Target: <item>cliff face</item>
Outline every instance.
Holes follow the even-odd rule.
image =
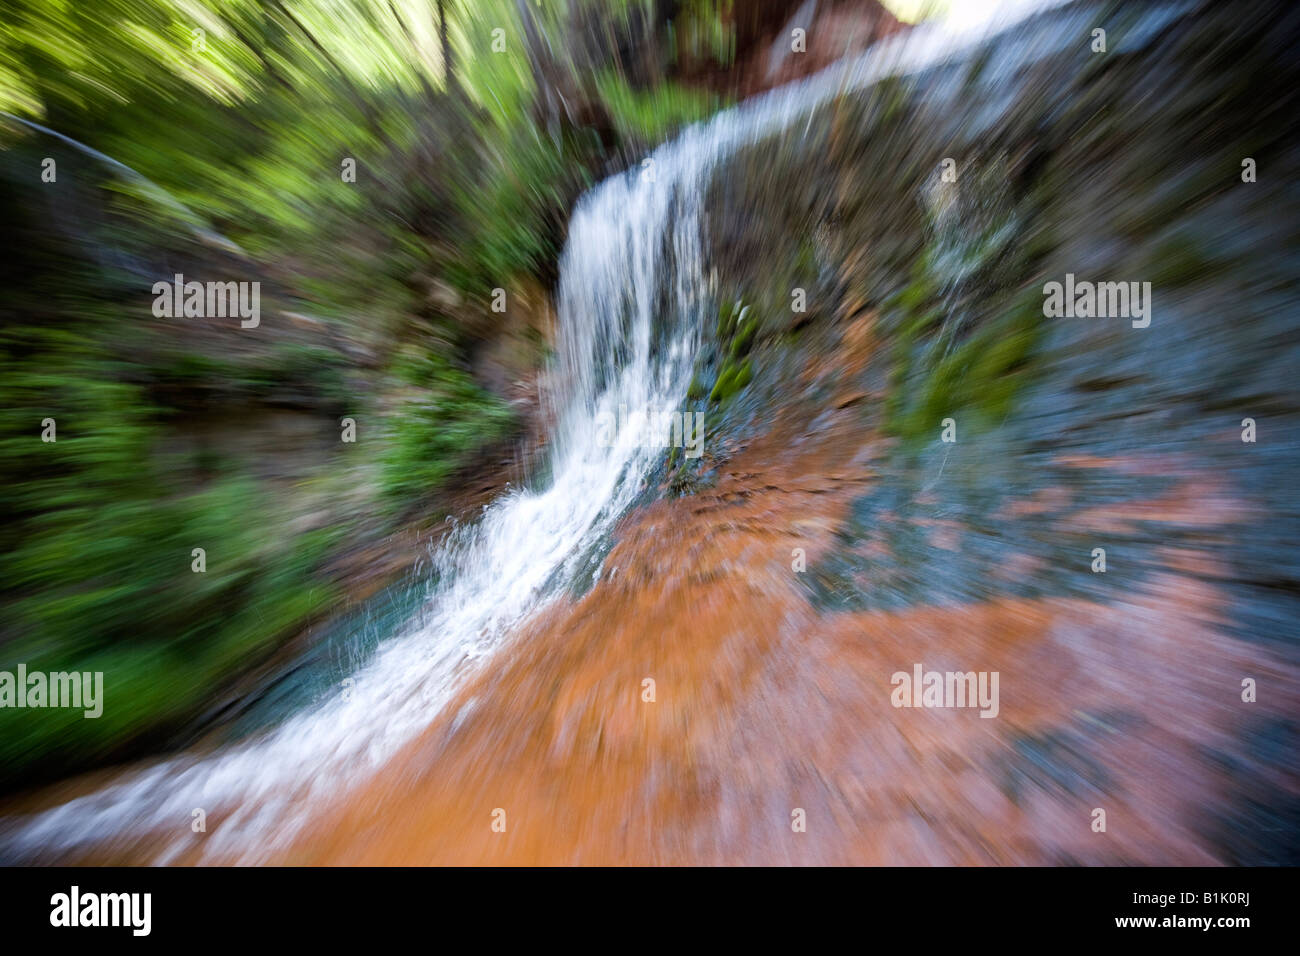
[[[1283,78],[1295,72],[1300,17],[1262,4],[1232,13],[1206,3],[1117,16],[1087,4],[1052,13],[975,58],[840,98],[802,124],[751,148],[714,181],[711,230],[722,317],[697,374],[704,394],[743,356],[746,384],[723,402],[701,403],[713,426],[703,467],[670,472],[667,487],[732,501],[738,478],[761,468],[752,460],[776,406],[806,422],[786,453],[797,460],[827,435],[857,451],[834,476],[852,501],[830,524],[825,547],[796,521],[763,523],[766,530],[786,528],[786,553],[808,541],[808,571],[794,576],[821,614],[817,628],[879,642],[863,671],[846,644],[822,675],[827,687],[852,679],[872,693],[871,670],[907,670],[900,662],[981,659],[1019,685],[1016,705],[975,741],[954,736],[938,746],[1041,828],[1007,860],[1294,862],[1298,766],[1271,748],[1297,739],[1293,719],[1300,670],[1294,635],[1300,567],[1288,542],[1300,528],[1300,509],[1286,489],[1300,460],[1300,401],[1291,378],[1300,295],[1296,285],[1297,99]],[[1127,804],[1126,847],[1056,834],[1111,800]],[[1245,702],[1244,679],[1273,674],[1279,706]],[[1129,310],[1090,304],[1091,285],[1122,282]],[[1167,778],[1157,787],[1141,770],[1159,755]],[[1053,294],[1073,288],[1069,312],[1052,308]],[[1096,27],[1107,29],[1107,53],[1092,50]],[[734,301],[750,306],[741,324],[728,317]],[[789,488],[752,491],[776,503]],[[857,439],[843,435],[845,415],[856,422]],[[1266,155],[1270,175],[1253,172]]]

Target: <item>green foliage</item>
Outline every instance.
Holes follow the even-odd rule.
[[[635,89],[616,71],[607,71],[598,78],[597,85],[602,101],[610,114],[620,138],[636,143],[653,144],[665,139],[680,128],[708,117],[722,107],[721,98],[716,94],[669,82],[644,90]]]
[[[381,490],[390,513],[428,496],[454,474],[472,463],[480,452],[507,437],[517,422],[508,407],[494,396],[477,386],[469,375],[435,354],[407,354],[399,367],[404,379],[419,387],[388,416],[384,424],[384,439],[379,459]]]
[[[115,379],[113,366],[77,337],[51,332],[17,341],[9,336],[0,374],[0,466],[5,491],[0,572],[7,593],[8,639],[0,649],[1,669],[104,671],[107,706],[98,720],[61,710],[0,709],[0,782],[12,783],[30,766],[87,763],[112,755],[144,733],[157,733],[193,715],[199,703],[250,664],[262,658],[287,631],[327,605],[335,594],[314,576],[331,542],[328,532],[290,539],[273,532],[280,520],[266,494],[247,478],[234,477],[196,486],[187,479],[185,462],[172,461],[158,446],[164,435],[141,387]],[[56,420],[56,442],[42,442],[40,426],[45,417]],[[194,547],[207,549],[207,572],[191,571]]]
[[[529,124],[521,124],[503,133],[509,140],[485,149],[484,164],[479,180],[454,187],[453,200],[462,220],[469,224],[446,271],[449,278],[460,290],[477,297],[501,285],[505,277],[543,272],[549,262],[558,256],[561,220],[570,200],[591,184],[591,177],[575,156],[573,140],[558,145]]]
[[[447,5],[451,58],[445,63],[434,0],[266,0],[88,0],[12,0],[0,25],[0,109],[54,132],[0,117],[0,215],[17,239],[0,268],[8,294],[0,307],[0,615],[0,668],[104,670],[107,704],[97,721],[70,711],[0,709],[0,787],[29,774],[66,772],[162,742],[338,596],[335,560],[345,546],[429,505],[518,427],[513,412],[465,371],[476,345],[500,333],[486,298],[521,275],[551,279],[570,205],[626,148],[642,148],[716,108],[718,97],[663,82],[633,84],[610,51],[647,28],[652,50],[667,36],[647,0],[519,5],[510,0]],[[149,287],[175,274],[262,282],[262,326],[255,332],[151,317]],[[544,118],[539,83],[571,83],[593,120]],[[726,46],[719,12],[696,4],[688,33]],[[311,433],[300,448],[278,448],[272,426],[289,410]],[[361,437],[354,446],[338,442],[338,419],[356,416]],[[45,155],[58,159],[57,186],[36,180]],[[539,45],[530,50],[520,10],[531,11]],[[56,419],[58,441],[40,441],[40,422]],[[207,549],[207,572],[189,569],[196,546]],[[495,29],[505,30],[506,54],[491,52]],[[356,182],[341,177],[343,160],[356,160]]]

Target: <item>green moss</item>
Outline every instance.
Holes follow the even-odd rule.
[[[716,403],[725,402],[747,386],[753,377],[751,360],[747,359],[740,365],[730,361],[725,365],[709,397],[710,401]]]
[[[739,320],[738,327],[729,349],[729,354],[733,359],[739,358],[748,353],[758,329],[758,319],[750,318]],[[748,307],[744,312],[748,313]]]
[[[733,302],[725,301],[719,307],[716,335],[719,341],[725,343],[731,338],[735,331],[737,321],[747,312],[747,308],[739,299]]]
[[[996,425],[1013,410],[1016,398],[1024,384],[1032,351],[1041,333],[1041,301],[1035,288],[1005,304],[993,318],[977,324],[961,341],[953,341],[954,332],[943,333],[946,314],[935,293],[936,284],[928,274],[926,257],[921,257],[910,281],[888,304],[895,314],[890,391],[885,404],[885,424],[888,431],[912,442],[932,440],[943,418],[967,412],[977,425]]]
[[[698,371],[693,376],[688,387],[687,396],[688,400],[693,401],[698,401],[704,398],[708,393],[708,388],[702,380]]]

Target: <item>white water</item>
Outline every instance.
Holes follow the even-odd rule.
[[[716,165],[739,146],[784,129],[803,135],[796,122],[834,94],[889,76],[921,70],[969,50],[988,34],[1053,3],[1003,3],[996,23],[967,24],[959,31],[931,25],[879,44],[865,55],[720,114],[655,151],[650,165],[607,180],[583,198],[574,212],[560,270],[559,321],[561,394],[548,396],[557,414],[550,488],[537,492],[514,490],[487,507],[479,523],[460,529],[435,558],[439,574],[424,613],[353,676],[353,685],[258,737],[203,756],[185,755],[155,765],[111,786],[25,820],[7,821],[3,849],[20,857],[145,836],[168,847],[159,861],[196,846],[207,858],[258,862],[292,841],[313,810],[367,777],[433,721],[460,683],[527,618],[560,594],[641,491],[643,478],[663,449],[599,445],[595,439],[597,418],[619,409],[681,409],[705,313],[713,311],[702,264],[702,202]],[[205,809],[210,830],[200,837],[189,830],[194,808]]]

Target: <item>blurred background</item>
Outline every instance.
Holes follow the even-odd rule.
[[[329,695],[418,614],[451,536],[501,495],[550,486],[556,426],[576,390],[562,325],[598,320],[559,301],[575,207],[602,180],[638,176],[659,144],[771,90],[777,120],[744,126],[700,177],[663,180],[699,199],[699,263],[666,233],[646,240],[663,258],[650,298],[693,330],[683,404],[708,416],[707,454],[691,461],[668,449],[636,475],[644,490],[618,529],[584,544],[557,593],[378,770],[357,768],[357,797],[328,806],[275,858],[301,862],[1296,863],[1300,808],[1297,773],[1298,274],[1297,13],[1290,3],[921,3],[914,0],[225,0],[4,0],[0,10],[0,485],[0,670],[103,671],[108,701],[98,720],[75,710],[0,708],[1,857],[157,859],[157,833],[19,840],[22,821],[118,780],[120,764],[185,753],[155,772],[176,780],[232,741],[255,739]],[[1003,672],[1001,720],[892,710],[887,675],[915,664]],[[1043,284],[1065,277],[1152,283],[1153,323],[1044,317]],[[176,275],[262,283],[258,330],[222,317],[157,318],[151,287]],[[503,788],[536,820],[561,815],[573,825],[491,843],[488,815]],[[802,846],[787,845],[790,806],[810,807],[823,828]],[[1110,806],[1124,839],[1097,843],[1088,813]],[[611,376],[633,339],[599,326]],[[731,129],[724,120],[686,134],[707,151]],[[612,215],[607,242],[631,249],[640,234]],[[947,59],[920,55],[939,36],[962,39]],[[649,713],[637,695],[651,673],[664,689]],[[691,314],[672,295],[683,277],[692,284]],[[172,807],[190,840],[188,793]],[[247,847],[225,844],[217,859],[250,859]],[[1242,678],[1258,680],[1258,701],[1242,701]]]

